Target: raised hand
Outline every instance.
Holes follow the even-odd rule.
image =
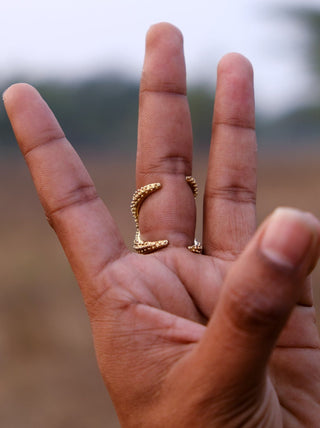
[[[98,195],[88,174],[45,102],[32,87],[22,84],[12,86],[4,94],[5,105],[18,142],[28,164],[49,222],[57,233],[80,285],[91,322],[98,363],[104,380],[114,402],[120,421],[124,427],[317,427],[320,415],[320,344],[316,325],[309,275],[318,259],[320,228],[318,220],[310,214],[290,209],[277,209],[255,233],[256,147],[252,69],[248,61],[238,54],[225,56],[219,65],[212,137],[204,202],[203,254],[194,254],[187,249],[194,241],[195,219],[194,195],[185,178],[192,174],[192,130],[187,98],[182,36],[178,30],[169,24],[158,24],[150,29],[147,38],[145,62],[141,82],[137,166],[137,188],[153,183],[160,183],[162,187],[144,200],[139,213],[139,228],[144,241],[168,240],[167,246],[150,254],[135,254],[126,248],[115,223]]]

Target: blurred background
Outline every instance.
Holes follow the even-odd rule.
[[[49,3],[38,0],[1,2],[0,90],[17,81],[26,81],[36,86],[54,111],[70,140],[78,151],[92,176],[102,197],[116,218],[129,246],[134,233],[134,225],[129,212],[130,199],[135,188],[134,169],[138,108],[139,75],[142,68],[145,34],[151,24],[161,21],[168,21],[178,26],[184,34],[188,81],[188,94],[193,122],[195,145],[194,175],[198,180],[200,189],[204,187],[215,87],[215,74],[218,61],[227,52],[236,51],[246,55],[254,65],[259,149],[258,223],[278,205],[294,206],[320,214],[320,140],[320,6],[318,0],[228,0],[224,1],[200,0],[196,2],[164,0],[160,2],[124,0],[111,1],[105,0],[78,1],[58,0]],[[16,145],[7,117],[1,103],[0,110],[0,237],[0,426],[6,428],[119,427],[117,419],[97,369],[88,320],[75,280],[54,234],[46,223],[28,172]],[[201,203],[198,197],[198,236],[201,235]],[[315,287],[315,303],[320,309],[320,291]],[[320,282],[320,274],[316,271],[314,283]],[[115,192],[108,185],[112,179]]]

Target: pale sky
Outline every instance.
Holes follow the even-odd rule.
[[[159,0],[155,2],[150,0],[49,0],[0,0],[1,26],[0,65],[2,80],[11,80],[16,76],[61,78],[65,76],[69,79],[85,77],[91,74],[113,71],[120,71],[138,79],[143,62],[145,33],[151,24],[161,21],[168,21],[179,27],[184,34],[187,69],[189,82],[203,79],[214,87],[216,68],[219,58],[229,51],[237,51],[247,56],[254,65],[257,108],[271,114],[283,111],[287,106],[312,96],[312,90],[308,89],[307,73],[300,57],[302,32],[297,26],[274,14],[268,12],[269,8],[285,5],[313,5],[320,9],[319,0]]]

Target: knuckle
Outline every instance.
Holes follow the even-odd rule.
[[[140,174],[142,175],[149,176],[150,174],[154,174],[177,175],[181,175],[186,176],[190,174],[191,168],[191,163],[190,159],[186,156],[178,155],[174,154],[172,155],[167,155],[159,158],[153,162],[149,162],[145,167],[140,169]]]
[[[228,119],[222,120],[217,120],[213,123],[215,128],[220,127],[225,127],[232,128],[240,130],[251,131],[255,132],[255,126],[252,120],[248,120],[244,118],[239,114],[238,115],[234,115],[229,117]]]
[[[57,215],[64,211],[76,206],[80,206],[84,204],[88,203],[94,200],[98,199],[98,195],[94,185],[92,184],[83,184],[85,185],[80,185],[70,190],[64,196],[64,197],[56,201],[53,206],[49,207],[45,210],[47,219],[51,227],[54,227],[54,220]]]
[[[276,325],[286,316],[288,309],[284,301],[270,294],[250,291],[251,292],[246,292],[235,289],[229,296],[229,311],[232,322],[235,326],[238,329],[246,331],[258,332],[267,327],[268,329],[272,325]]]
[[[226,200],[237,203],[250,204],[256,204],[256,192],[249,187],[238,184],[232,184],[234,185],[216,187],[218,186],[207,187],[206,192],[206,198],[211,199],[221,199]]]
[[[56,129],[52,128],[53,129],[47,129],[38,135],[37,139],[33,144],[32,146],[24,150],[24,157],[27,159],[37,151],[49,146],[57,144],[61,142],[64,143],[65,141],[65,137],[63,133],[57,133]]]

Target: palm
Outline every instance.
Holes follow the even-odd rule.
[[[305,284],[306,292],[293,310],[288,323],[278,341],[273,353],[270,363],[270,375],[276,391],[283,415],[284,427],[299,427],[308,426],[308,419],[305,415],[315,415],[314,421],[318,421],[318,415],[314,410],[319,408],[320,392],[319,386],[320,372],[320,357],[319,336],[316,324],[316,315],[312,300],[310,289],[310,280]],[[297,399],[300,404],[298,410],[296,406]]]
[[[173,427],[246,426],[305,426],[316,419],[315,411],[320,400],[320,362],[319,347],[308,283],[298,299],[291,285],[293,280],[287,271],[275,270],[256,251],[264,229],[253,236],[255,227],[256,150],[252,70],[247,61],[238,55],[229,55],[219,66],[212,136],[204,203],[203,240],[205,255],[192,254],[186,249],[194,240],[195,208],[193,195],[184,179],[192,173],[192,132],[186,92],[185,70],[181,35],[171,26],[162,23],[151,31],[148,37],[145,65],[141,83],[137,167],[137,187],[160,181],[162,188],[142,204],[139,223],[142,236],[148,240],[169,239],[169,247],[149,255],[132,254],[125,246],[115,223],[97,194],[90,177],[45,103],[32,88],[22,85],[8,91],[4,96],[6,107],[18,141],[29,166],[49,221],[57,233],[79,282],[90,317],[100,369],[113,398],[121,419],[128,426],[168,426],[168,417]],[[270,358],[270,354],[288,312],[297,300],[297,305]],[[299,274],[299,282],[309,268],[304,267]],[[306,229],[296,237],[306,237]],[[283,283],[281,287],[274,288],[279,281]],[[268,374],[264,368],[270,361]],[[240,295],[245,287],[247,295]]]
[[[101,297],[91,316],[93,330],[96,340],[97,357],[103,374],[116,403],[121,401],[117,395],[124,390],[131,395],[134,401],[146,392],[159,389],[167,376],[178,359],[184,359],[200,341],[206,325],[214,310],[225,275],[232,266],[232,262],[203,256],[189,254],[187,250],[173,250],[164,254],[160,253],[155,256],[143,256],[130,254],[112,266],[111,273],[107,272],[103,280],[107,282],[112,278],[112,289]],[[272,357],[264,395],[260,399],[262,408],[267,404],[270,408],[264,408],[266,421],[261,420],[262,426],[304,427],[303,416],[296,414],[296,401],[303,402],[300,413],[308,412],[308,407],[313,408],[320,395],[315,395],[314,402],[310,403],[310,394],[318,383],[320,355],[314,310],[309,300],[297,305],[292,314],[290,323],[278,342]],[[118,390],[113,391],[112,380],[118,378],[124,371],[127,375],[127,382]],[[315,385],[310,385],[310,372],[306,368],[310,368],[316,380]],[[112,333],[108,333],[110,324],[118,326]],[[141,380],[140,367],[143,360],[144,375]],[[297,390],[297,383],[306,387]],[[123,273],[128,271],[128,277]]]
[[[208,320],[214,309],[219,294],[222,279],[231,262],[214,261],[211,257],[192,254],[187,249],[172,249],[147,256],[129,253],[117,261],[102,274],[101,281],[105,282],[107,291],[102,294],[90,314],[99,364],[115,403],[120,402],[119,398],[125,390],[133,402],[137,401],[149,391],[150,397],[157,391],[178,359],[183,359],[200,340]],[[116,380],[123,373],[127,373],[119,390]],[[141,365],[143,365],[143,377],[141,378]],[[120,404],[119,414],[124,413]],[[145,414],[143,420],[148,421]]]

